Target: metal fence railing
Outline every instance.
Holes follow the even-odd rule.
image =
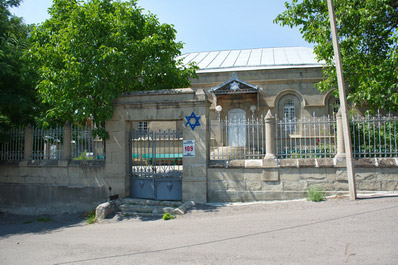
[[[212,160],[222,160],[245,159],[260,159],[264,157],[265,153],[265,126],[263,117],[259,118],[238,120],[213,120],[210,124],[210,151],[211,149],[210,158]]]
[[[33,160],[56,159],[60,159],[62,155],[63,143],[63,127],[57,126],[53,128],[45,129],[37,127],[33,127],[33,134],[32,145],[33,149],[32,156]]]
[[[182,164],[183,162],[183,130],[160,130],[156,131],[150,130],[132,130],[130,134],[131,166],[133,176],[138,177],[181,177],[183,168]]]
[[[352,118],[350,123],[351,127],[351,134],[353,154],[354,158],[389,157],[398,157],[398,144],[397,140],[398,124],[398,117],[390,115],[382,116],[378,113],[377,115],[373,116],[368,115],[363,117],[359,116]]]
[[[24,157],[24,128],[22,127],[17,127],[19,128],[14,128],[7,131],[0,131],[0,160],[22,160]]]
[[[75,160],[98,160],[105,159],[105,155],[104,142],[103,140],[97,137],[93,137],[93,128],[90,126],[80,127],[82,126],[72,125],[72,158]]]
[[[287,119],[276,120],[275,132],[276,148],[276,155],[278,159],[293,158],[327,158],[334,157],[336,153],[336,137],[335,139],[336,131],[336,122],[335,117],[327,116],[323,117],[302,118],[298,120],[294,119],[289,120]]]

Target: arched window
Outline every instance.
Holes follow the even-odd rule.
[[[296,117],[295,105],[293,101],[294,100],[286,100],[284,103],[283,108],[285,123],[285,130],[290,133],[295,132],[296,130],[296,123],[295,125]]]
[[[295,109],[295,105],[293,101],[294,100],[286,100],[284,103],[283,107],[284,117],[287,120],[294,120],[296,116]]]

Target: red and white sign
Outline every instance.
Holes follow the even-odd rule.
[[[195,140],[184,140],[183,143],[183,157],[195,157]]]

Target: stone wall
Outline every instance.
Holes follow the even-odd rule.
[[[325,191],[328,195],[348,193],[348,184],[346,170],[342,165],[342,161],[338,161],[331,159],[322,159],[318,160],[312,159],[280,160],[280,165],[276,167],[269,167],[263,163],[263,160],[243,161],[231,161],[227,164],[224,162],[213,162],[209,165],[208,172],[208,202],[233,202],[250,201],[273,200],[283,200],[305,198],[307,186],[316,186]],[[355,161],[355,175],[357,192],[398,191],[398,165],[396,159],[363,159]]]
[[[19,162],[1,162],[0,167],[0,205],[2,209],[11,209],[15,212],[38,211],[51,212],[49,211],[60,212],[66,211],[71,212],[89,210],[94,209],[99,202],[106,201],[109,195],[108,189],[111,185],[104,176],[105,161],[84,161],[62,160],[44,160],[40,161],[26,160]]]

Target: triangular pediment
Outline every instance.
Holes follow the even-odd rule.
[[[211,92],[217,95],[226,94],[230,94],[249,93],[258,93],[259,89],[258,87],[249,83],[243,81],[239,79],[237,75],[234,73],[229,80],[216,87],[210,89],[210,93]]]

